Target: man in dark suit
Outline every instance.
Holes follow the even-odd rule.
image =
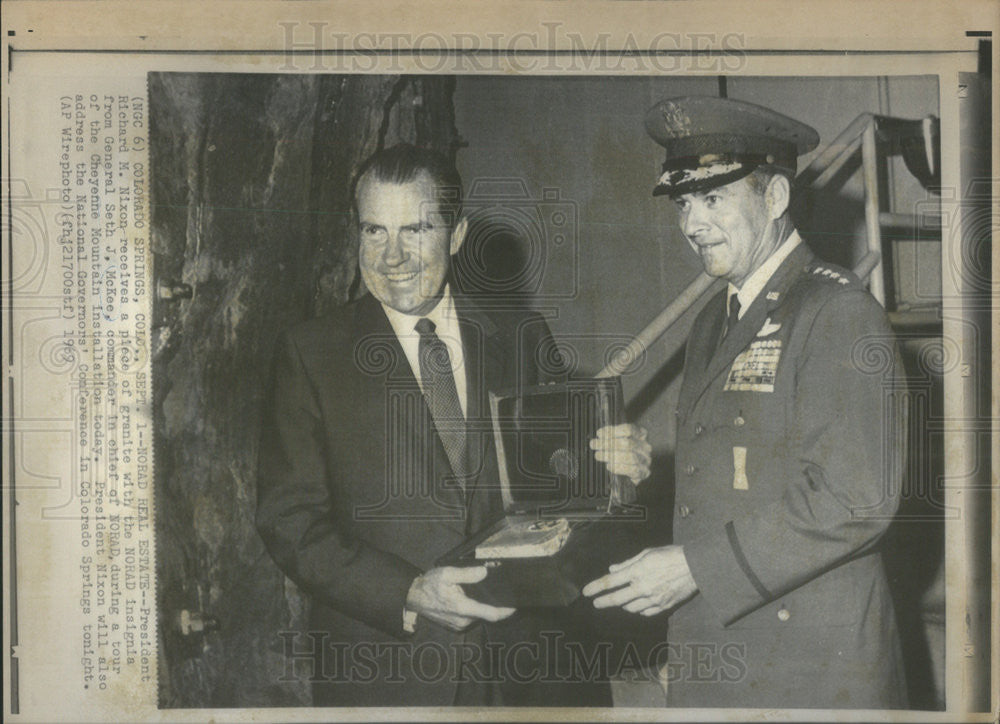
[[[698,316],[689,339],[678,411],[674,545],[647,549],[584,588],[598,607],[617,606],[647,616],[678,607],[670,617],[665,675],[670,706],[884,708],[904,705],[904,683],[893,607],[877,544],[896,511],[900,486],[900,423],[892,409],[903,389],[894,338],[883,309],[850,271],[818,261],[801,241],[787,214],[797,155],[815,148],[819,138],[812,128],[760,106],[725,99],[692,97],[662,101],[646,115],[647,130],[668,154],[655,194],[667,194],[677,202],[682,231],[709,274],[729,281],[728,289],[711,300]]]
[[[487,392],[538,384],[560,378],[552,336],[540,315],[522,312],[485,312],[450,290],[450,262],[464,241],[467,223],[461,216],[461,181],[454,168],[434,152],[403,145],[376,154],[361,170],[355,194],[361,274],[370,294],[331,315],[293,327],[280,344],[261,448],[257,524],[268,549],[281,569],[311,597],[310,636],[296,643],[313,665],[315,705],[609,705],[608,683],[580,681],[547,668],[553,657],[551,631],[573,636],[574,612],[520,612],[475,601],[461,587],[484,579],[486,568],[435,566],[439,558],[502,514]],[[598,456],[615,472],[639,481],[648,475],[649,447],[642,429],[624,424],[598,431]]]

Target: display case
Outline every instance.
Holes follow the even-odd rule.
[[[464,586],[469,596],[492,605],[520,607],[568,605],[578,598],[584,584],[606,573],[609,565],[629,558],[644,548],[645,509],[635,504],[635,489],[630,481],[610,473],[604,463],[597,460],[589,445],[600,427],[624,421],[622,386],[619,377],[575,380],[490,394],[491,416],[496,446],[500,487],[505,515],[438,561],[441,565],[485,565],[489,575],[481,582]]]

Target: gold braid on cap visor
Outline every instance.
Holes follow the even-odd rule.
[[[785,158],[778,158],[773,154],[742,153],[738,154],[727,153],[669,158],[662,168],[662,172],[653,191],[653,196],[666,195],[677,196],[683,194],[707,190],[731,183],[748,175],[761,165],[783,170],[790,170],[794,175],[794,159],[791,163],[791,169]]]
[[[759,164],[733,161],[728,163],[720,163],[692,168],[666,170],[659,178],[653,192],[654,196],[667,194],[672,195],[702,191],[730,183],[749,175]]]

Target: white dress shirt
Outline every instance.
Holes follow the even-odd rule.
[[[448,349],[457,392],[463,415],[467,416],[467,384],[461,335],[453,297],[450,293],[450,289],[447,284],[438,303],[428,314],[416,316],[402,313],[384,304],[382,306],[401,345],[415,377],[423,392],[423,382],[420,371],[419,354],[420,335],[415,329],[415,324],[425,317],[435,324],[435,332]]]
[[[767,284],[780,265],[801,242],[798,232],[794,230],[789,236],[744,282],[741,288],[737,289],[731,282],[728,287],[727,300],[735,293],[740,303],[739,319],[743,317],[750,306]]]

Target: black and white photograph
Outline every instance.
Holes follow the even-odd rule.
[[[184,291],[154,304],[154,406],[158,428],[157,523],[162,706],[313,704],[317,706],[648,706],[845,709],[942,708],[944,660],[943,450],[933,422],[943,416],[942,365],[955,363],[941,336],[941,201],[938,82],[934,76],[772,78],[221,75],[151,74],[152,231],[157,283]],[[591,436],[595,457],[633,493],[638,516],[617,521],[633,540],[588,537],[591,578],[570,576],[571,602],[487,605],[469,589],[521,561],[475,555],[485,565],[440,566],[441,555],[511,514],[574,521],[571,498],[548,454],[570,443],[572,380],[614,375],[622,382],[626,409]],[[514,441],[495,437],[487,396],[510,388],[526,408]],[[532,414],[526,388],[548,382],[558,389],[554,409]],[[496,459],[527,474],[519,496],[503,492]],[[670,319],[634,351],[627,346],[666,306]],[[445,381],[428,367],[442,326],[455,344],[441,346]],[[208,628],[179,630],[169,619],[195,609]],[[552,572],[532,569],[533,586]]]
[[[122,10],[121,33],[78,8],[65,10],[60,33],[26,0],[6,25],[5,213],[4,608],[6,715],[17,721],[603,720],[994,721],[998,710],[995,425],[996,52],[982,2],[962,28],[919,2],[921,26],[892,35],[867,11],[830,6],[828,29],[802,14],[722,21],[676,2],[522,3],[526,13],[440,3],[419,19],[414,7],[238,2]]]

